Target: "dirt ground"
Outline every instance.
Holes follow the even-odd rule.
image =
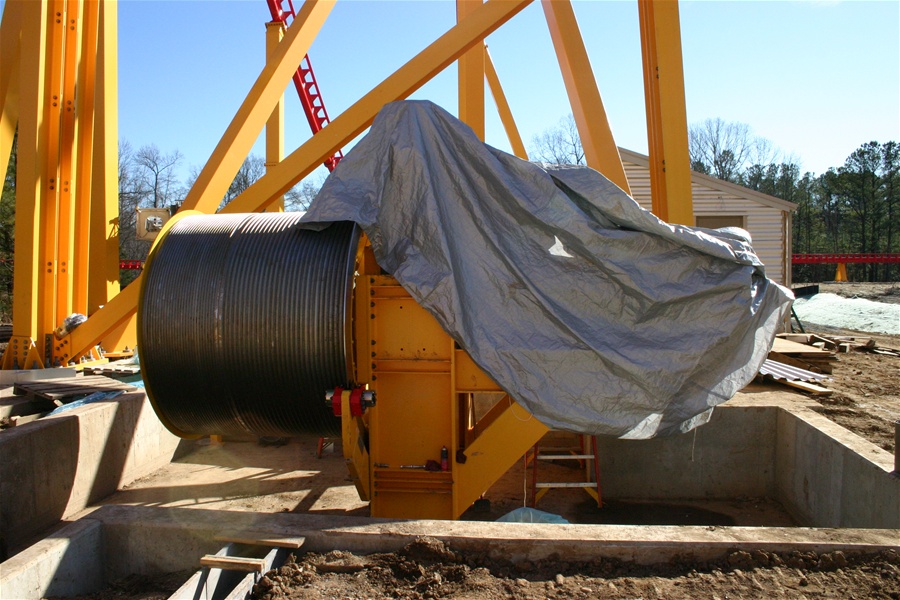
[[[831,380],[823,384],[835,392],[831,397],[815,398],[821,405],[820,413],[887,451],[894,451],[894,422],[900,421],[900,357],[856,351],[838,354],[839,362],[835,365]],[[883,302],[900,304],[900,283],[848,283],[820,283],[820,292],[831,293],[849,298],[856,297]],[[806,323],[806,330],[826,336],[853,336],[873,339],[879,347],[900,350],[900,336],[867,333]]]
[[[572,563],[551,559],[534,563],[499,563],[482,556],[462,556],[435,539],[420,538],[398,553],[363,556],[337,551],[324,554],[309,554],[267,574],[254,588],[252,598],[259,600],[323,600],[351,598],[449,598],[471,600],[560,598],[564,599],[597,598],[646,599],[741,598],[830,598],[857,599],[900,598],[900,555],[892,550],[876,556],[847,556],[840,552],[818,555],[810,553],[781,556],[761,551],[731,553],[724,562],[711,564],[677,563],[644,567],[613,560],[588,563]]]

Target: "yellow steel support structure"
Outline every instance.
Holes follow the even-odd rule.
[[[690,226],[694,225],[690,166],[678,5],[676,0],[638,0],[642,48],[645,97],[647,114],[652,206],[654,214],[666,221]]]
[[[3,356],[3,369],[39,367],[43,365],[43,343],[39,349],[35,343],[40,329],[38,297],[40,273],[41,235],[41,179],[37,176],[41,168],[39,164],[46,151],[46,138],[43,134],[43,102],[45,85],[47,32],[46,24],[49,8],[46,3],[8,0],[5,6],[2,27],[2,72],[14,74],[17,66],[18,78],[3,82],[6,89],[3,105],[0,109],[3,123],[18,123],[17,181],[15,239],[16,249],[14,275],[13,314],[13,335]],[[11,140],[3,144],[5,152],[11,148]],[[16,49],[11,48],[10,40],[15,40]]]
[[[113,226],[117,215],[116,38],[116,4],[97,0],[10,0],[5,5],[2,25],[0,95],[3,165],[7,164],[11,147],[11,133],[19,129],[16,200],[16,249],[14,274],[13,337],[1,361],[4,369],[68,365],[69,358],[60,353],[50,334],[72,313],[90,314],[92,289],[96,308],[118,292],[118,238]],[[102,218],[102,225],[95,227],[95,214]],[[103,338],[117,337],[106,328]]]
[[[89,353],[101,342],[110,350],[131,343],[140,283],[118,289],[116,62],[116,4],[114,0],[7,0],[0,30],[0,166],[5,166],[18,126],[18,162],[13,337],[2,360],[4,369],[65,365]],[[362,417],[350,417],[349,394],[342,396],[346,455],[361,496],[370,499],[374,517],[457,518],[548,430],[501,390],[392,277],[382,275],[369,247],[363,249],[354,294],[354,348],[357,379],[375,392],[379,402]],[[290,28],[270,26],[267,35],[267,63],[186,198],[182,210],[166,227],[193,211],[214,212],[263,127],[267,124],[267,173],[223,210],[227,212],[251,212],[273,207],[290,188],[365,130],[384,104],[405,98],[455,61],[459,61],[459,109],[461,118],[484,138],[484,87],[486,78],[515,154],[523,158],[527,155],[483,40],[524,8],[531,0],[457,0],[457,23],[290,154],[283,158],[283,96],[297,67],[332,9],[335,0],[304,1]],[[662,218],[681,223],[692,223],[678,14],[675,0],[639,0],[655,208]],[[628,192],[628,184],[570,0],[541,0],[588,164]],[[51,335],[64,317],[76,311],[91,315],[86,322],[58,340]],[[446,469],[426,470],[428,460],[440,463],[443,448],[449,453]],[[493,399],[477,420],[475,403]]]

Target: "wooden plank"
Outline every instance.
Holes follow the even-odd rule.
[[[798,389],[817,396],[829,396],[833,394],[833,390],[811,383],[806,382],[778,380],[778,383]]]
[[[829,351],[818,349],[812,346],[795,342],[781,337],[776,337],[773,345],[772,350],[783,354],[795,354],[826,355],[831,355]]]
[[[200,559],[201,566],[226,570],[246,572],[255,572],[264,573],[266,569],[266,560],[262,558],[251,558],[228,556],[206,555]]]
[[[259,546],[284,548],[293,549],[299,549],[305,542],[305,537],[272,537],[271,535],[250,531],[239,531],[234,533],[222,534],[214,537],[215,540],[219,541]]]
[[[782,334],[777,334],[777,339],[783,339],[797,343],[804,344],[809,344],[810,334],[784,333]]]

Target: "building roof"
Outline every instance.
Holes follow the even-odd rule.
[[[691,170],[691,177],[692,183],[749,199],[771,207],[791,212],[797,209],[797,204],[736,184]],[[622,160],[649,169],[649,157],[645,155],[619,147],[618,149]]]

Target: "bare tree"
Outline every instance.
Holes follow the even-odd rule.
[[[179,190],[179,184],[175,170],[184,158],[178,150],[168,154],[163,154],[153,143],[139,149],[134,156],[134,162],[141,170],[141,176],[151,194],[152,207],[157,208],[161,207],[177,199],[173,197]]]
[[[573,115],[569,115],[561,119],[557,125],[532,138],[532,148],[528,151],[532,159],[554,164],[585,165],[584,151]]]
[[[291,212],[306,211],[321,188],[327,176],[322,174],[317,175],[314,173],[300,182],[285,194],[285,210]]]
[[[726,122],[719,117],[691,125],[689,129],[689,149],[692,168],[724,180],[739,182],[741,172],[750,163],[766,164],[765,162],[753,160],[754,150],[765,148],[752,136],[750,127],[744,123],[734,122]]]

